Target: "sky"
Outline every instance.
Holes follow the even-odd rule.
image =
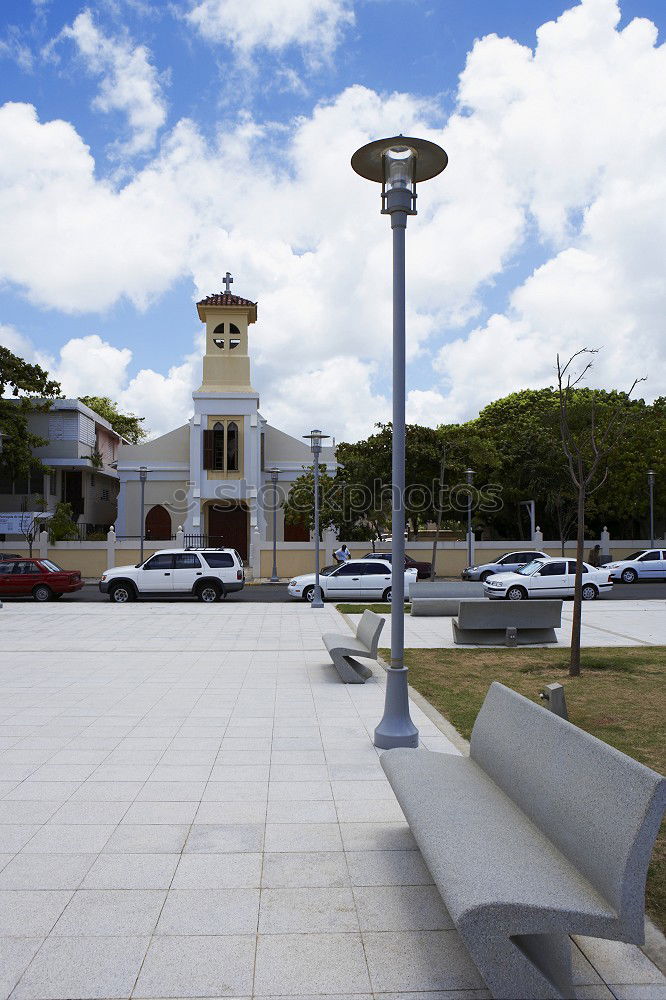
[[[407,418],[430,426],[473,418],[486,403],[518,389],[553,385],[556,353],[567,357],[584,346],[599,349],[587,384],[626,390],[638,376],[646,400],[666,393],[666,8],[661,0],[151,0],[3,0],[0,16],[0,344],[49,369],[67,395],[107,395],[145,419],[151,435],[164,433],[189,419],[192,393],[200,384],[203,338],[194,302],[222,288],[222,276],[230,270],[235,293],[258,302],[258,323],[250,328],[253,381],[268,421],[297,437],[316,425],[339,440],[358,440],[391,415],[391,239],[388,219],[380,215],[379,187],[352,173],[351,154],[367,141],[400,133],[430,139],[448,151],[449,167],[419,188],[419,212],[407,229]]]

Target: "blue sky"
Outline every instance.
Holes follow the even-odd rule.
[[[408,228],[409,417],[431,424],[473,416],[490,399],[522,386],[550,384],[555,353],[589,345],[602,347],[595,382],[622,387],[625,378],[650,372],[646,397],[666,393],[663,317],[666,295],[657,246],[663,247],[666,113],[663,3],[652,0],[584,0],[577,4],[551,0],[180,0],[165,4],[137,0],[4,0],[0,30],[0,206],[5,222],[0,224],[0,341],[51,368],[68,393],[106,392],[145,417],[156,434],[184,421],[200,370],[196,298],[217,289],[227,268],[235,275],[234,292],[259,300],[259,322],[253,332],[254,379],[267,417],[293,434],[320,422],[339,438],[360,436],[389,414],[390,234],[378,211],[377,189],[353,176],[347,161],[357,145],[383,134],[415,131],[446,146],[451,162],[447,172],[421,189],[420,214]]]

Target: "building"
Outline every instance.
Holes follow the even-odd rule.
[[[207,326],[201,385],[193,394],[193,415],[187,423],[147,443],[121,446],[117,465],[120,481],[116,530],[117,537],[140,537],[143,523],[147,540],[171,538],[181,526],[188,544],[224,545],[236,548],[258,577],[260,543],[272,540],[272,508],[268,511],[272,489],[264,490],[270,481],[269,468],[278,468],[281,487],[286,490],[312,461],[309,444],[272,427],[261,414],[259,395],[252,385],[249,349],[250,326],[257,321],[257,303],[231,293],[227,291],[211,295],[197,303],[198,318]],[[277,541],[307,541],[311,537],[305,528],[285,526],[281,508],[277,520]],[[304,433],[309,432],[313,407],[308,400],[303,409]],[[335,467],[334,450],[326,447],[321,459],[332,471]],[[146,469],[142,512],[140,468]]]
[[[48,510],[54,510],[59,501],[71,504],[73,519],[88,530],[107,530],[115,521],[119,478],[114,466],[122,439],[105,419],[75,398],[44,401],[48,408],[28,415],[28,430],[49,443],[33,450],[33,455],[52,471],[46,475],[34,472],[28,477],[13,479],[0,476],[0,513],[20,512],[23,504],[29,497],[44,496]]]

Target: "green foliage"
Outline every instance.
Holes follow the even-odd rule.
[[[71,540],[78,538],[78,529],[76,524],[72,518],[72,508],[70,503],[59,502],[56,507],[54,513],[47,523],[51,542]]]
[[[116,432],[132,444],[138,444],[146,438],[147,434],[145,430],[141,425],[146,418],[130,414],[124,414],[119,411],[118,404],[112,401],[109,397],[89,396],[80,396],[80,401],[108,421]]]
[[[2,450],[0,454],[0,475],[13,479],[29,475],[31,470],[46,473],[48,468],[32,455],[32,450],[49,443],[44,439],[28,431],[28,418],[32,413],[49,409],[49,400],[61,396],[60,385],[49,378],[48,373],[39,366],[27,362],[0,345],[0,432],[2,436]],[[13,398],[4,398],[9,389]]]
[[[310,531],[314,531],[314,468],[304,467],[304,471],[295,481],[283,505],[285,522],[290,525],[306,525]],[[335,479],[329,475],[325,466],[319,465],[319,517],[320,537],[327,528],[337,526],[339,516],[335,504]]]

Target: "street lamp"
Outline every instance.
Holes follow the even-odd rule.
[[[320,541],[319,522],[319,464],[323,440],[330,438],[321,432],[321,430],[315,429],[308,435],[303,435],[310,443],[313,456],[314,470],[314,530],[315,552],[315,585],[313,599],[311,603],[311,608],[324,608],[319,581],[320,559],[319,545]]]
[[[648,470],[647,475],[649,490],[650,518],[650,548],[654,547],[654,492],[655,474],[653,470]]]
[[[272,495],[273,517],[273,560],[272,573],[269,583],[280,583],[277,573],[277,540],[276,536],[277,528],[277,484],[280,470],[274,467],[268,470],[273,488]]]
[[[393,238],[393,402],[392,425],[392,568],[391,617],[391,665],[387,675],[384,715],[375,731],[374,744],[381,749],[418,746],[418,732],[409,715],[407,669],[404,665],[404,550],[405,510],[404,506],[405,478],[405,237],[407,216],[416,214],[416,184],[439,174],[447,166],[448,158],[444,150],[430,141],[400,136],[373,141],[357,150],[351,158],[352,169],[362,177],[381,184],[381,213],[390,215]]]
[[[468,467],[465,472],[468,487],[467,518],[467,537],[468,559],[468,565],[472,567],[473,563],[472,526],[472,484],[475,471]]]
[[[141,522],[140,553],[140,562],[143,562],[144,556],[145,517],[144,516],[145,488],[148,472],[147,467],[141,466],[139,470],[140,490]]]

